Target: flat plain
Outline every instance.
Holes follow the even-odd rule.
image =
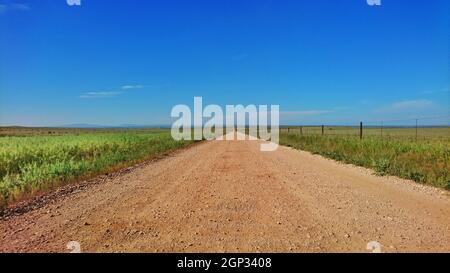
[[[368,252],[367,243],[375,241],[379,243],[383,252],[450,252],[450,198],[448,191],[389,176],[378,176],[368,169],[340,163],[320,156],[282,146],[275,152],[261,153],[259,141],[204,141],[185,149],[173,152],[159,160],[142,164],[125,172],[90,183],[67,194],[53,196],[32,210],[8,215],[0,221],[0,252],[68,252],[67,243],[73,241],[80,242],[82,252]]]

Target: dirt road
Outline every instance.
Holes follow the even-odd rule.
[[[24,214],[0,221],[0,252],[68,252],[66,246],[69,241],[79,241],[83,252],[367,252],[367,242],[376,241],[382,244],[382,252],[450,252],[450,197],[448,192],[419,185],[413,182],[390,177],[375,177],[368,170],[342,164],[303,152],[284,147],[275,152],[259,152],[259,141],[213,141],[199,144],[158,161],[141,166],[130,172],[56,199],[43,207]]]

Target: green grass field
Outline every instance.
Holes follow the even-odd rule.
[[[369,127],[364,126],[363,129],[363,137],[376,137],[378,138],[400,140],[398,139],[409,140],[416,140],[416,129],[413,127]],[[450,127],[419,127],[417,130],[417,141],[429,141],[431,140],[436,141],[440,140],[445,141],[450,141]],[[351,127],[349,126],[324,126],[324,135],[331,136],[355,136],[359,137],[360,131],[358,126]],[[321,126],[295,126],[293,127],[284,127],[280,129],[280,133],[287,133],[307,135],[322,135],[322,130]]]
[[[116,170],[185,146],[192,142],[185,141],[179,142],[173,140],[169,130],[150,129],[144,130],[98,130],[76,129],[50,129],[2,128],[0,140],[0,207],[25,195],[31,195],[36,192],[45,190],[61,184],[107,172]]]
[[[358,131],[353,128],[335,128],[322,133],[320,127],[316,127],[314,131],[303,128],[303,133],[301,135],[299,127],[289,129],[285,128],[281,129],[280,144],[307,151],[340,161],[374,169],[378,175],[392,175],[450,190],[450,128],[419,128],[417,142],[414,128],[389,128],[381,135],[380,128],[364,129],[364,138],[360,140]],[[340,133],[331,134],[331,131]]]
[[[66,183],[95,176],[99,174],[114,171],[185,146],[191,143],[190,141],[178,142],[173,140],[169,130],[161,129],[67,129],[45,128],[0,128],[0,207],[23,197]],[[419,128],[418,141],[415,141],[415,128],[388,128],[381,134],[380,128],[365,128],[363,140],[358,138],[359,131],[353,127],[326,127],[323,136],[321,127],[304,127],[301,132],[299,127],[281,129],[280,143],[337,160],[374,169],[380,175],[393,175],[442,188],[450,189],[450,128]]]

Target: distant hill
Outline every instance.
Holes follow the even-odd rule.
[[[79,123],[81,124],[73,124],[58,126],[53,126],[56,128],[109,128],[106,126],[91,124],[85,124]]]

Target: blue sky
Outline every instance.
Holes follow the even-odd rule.
[[[449,81],[449,0],[422,1],[382,0],[382,6],[368,6],[365,0],[337,1],[328,0],[302,1],[232,0],[151,1],[131,0],[82,0],[82,6],[68,6],[65,0],[0,0],[0,125],[53,126],[78,123],[110,125],[131,124],[170,124],[170,110],[176,104],[193,104],[193,96],[203,96],[204,104],[280,104],[283,124],[322,123],[350,123],[361,120],[365,121],[406,119],[424,116],[450,116]]]

